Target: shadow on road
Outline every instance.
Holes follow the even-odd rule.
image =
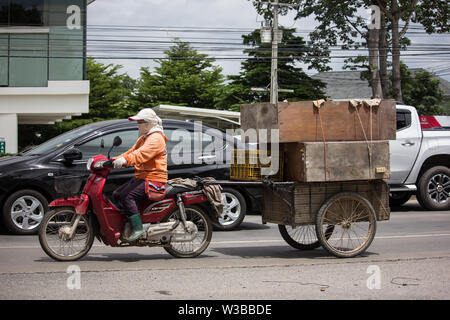
[[[192,259],[212,259],[219,258],[216,254],[212,255],[207,252],[213,252],[228,257],[248,259],[264,258],[293,259],[303,258],[321,260],[338,259],[321,248],[309,251],[303,251],[294,249],[287,246],[270,246],[266,247],[240,247],[218,248],[211,248],[201,255]],[[93,253],[89,254],[80,260],[80,262],[110,262],[131,263],[149,261],[163,260],[170,261],[168,260],[179,259],[167,254],[154,254],[150,250],[148,254],[128,253]],[[43,263],[55,262],[51,258],[44,256],[33,261]],[[378,256],[378,253],[366,252],[356,258],[360,258]]]
[[[422,208],[418,202],[410,202],[403,205],[404,206],[396,207],[391,207],[391,212],[411,212],[413,211],[418,212],[422,212],[429,211],[423,208]]]
[[[215,228],[214,227],[214,232],[223,232],[225,233],[234,231],[255,230],[263,230],[270,229],[270,226],[262,224],[263,223],[246,222],[244,221],[241,225],[236,228],[232,230],[219,230]]]
[[[270,229],[270,226],[262,224],[262,223],[244,222],[239,226],[239,227],[235,229],[235,231],[244,230],[261,230]]]
[[[132,263],[146,261],[165,260],[169,260],[178,259],[168,254],[156,254],[149,251],[148,254],[126,253],[121,254],[119,253],[90,253],[78,261],[82,262],[111,262]],[[48,257],[41,257],[40,259],[36,259],[35,262],[39,262],[43,263],[54,262],[54,260]],[[207,252],[195,258],[196,259],[201,259],[208,258]]]
[[[257,247],[240,247],[218,248],[213,248],[209,250],[219,253],[223,255],[244,258],[270,258],[293,259],[303,258],[320,259],[329,259],[334,257],[325,250],[320,248],[314,250],[308,251],[297,250],[288,246],[279,246]],[[366,257],[378,255],[377,253],[372,253],[367,251],[358,257]]]

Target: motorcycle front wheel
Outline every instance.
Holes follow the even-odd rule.
[[[50,257],[58,261],[73,261],[78,260],[87,254],[93,245],[94,238],[94,231],[90,221],[86,215],[81,215],[76,229],[71,237],[68,236],[68,232],[76,220],[78,216],[73,208],[58,208],[47,213],[43,219],[39,233],[39,241],[44,252]]]
[[[182,241],[178,242],[173,240],[170,243],[170,247],[163,247],[167,252],[173,256],[179,258],[192,258],[197,256],[206,250],[210,243],[212,236],[212,225],[209,217],[201,208],[194,206],[188,206],[185,208],[187,220],[194,223],[197,229],[197,233],[192,241]],[[172,219],[180,220],[180,215],[179,210],[176,210],[165,219],[168,221]]]

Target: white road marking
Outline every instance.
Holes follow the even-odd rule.
[[[435,237],[450,236],[450,233],[447,233],[443,234],[414,234],[410,235],[392,236],[376,236],[375,239],[391,239],[412,238],[433,237]],[[281,239],[282,240],[263,240],[241,241],[225,241],[211,242],[211,244],[231,244],[252,243],[262,243],[281,242],[285,242],[285,241]]]
[[[286,242],[282,239],[264,239],[260,240],[256,240],[228,241],[214,241],[210,243],[211,245],[234,244],[247,244],[270,243],[282,243]],[[439,234],[414,234],[394,236],[376,236],[375,239],[394,239],[415,238],[438,237],[443,237],[450,236],[450,233],[441,233]],[[30,249],[41,248],[40,246],[0,246],[0,249]],[[93,247],[108,247],[104,245],[100,244],[98,245],[93,245]]]

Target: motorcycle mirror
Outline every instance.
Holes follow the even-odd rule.
[[[122,143],[122,139],[118,136],[117,135],[114,139],[113,144],[114,147],[120,146]]]
[[[116,147],[120,146],[122,143],[122,139],[118,136],[116,136],[113,141],[113,144],[108,153],[108,158],[110,158],[110,154],[113,148]]]

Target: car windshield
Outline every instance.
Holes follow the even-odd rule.
[[[59,149],[65,146],[69,143],[88,133],[93,131],[93,128],[91,127],[82,126],[82,127],[77,128],[70,131],[62,134],[51,139],[39,145],[28,151],[23,153],[25,155],[38,155],[47,154],[54,151]]]

